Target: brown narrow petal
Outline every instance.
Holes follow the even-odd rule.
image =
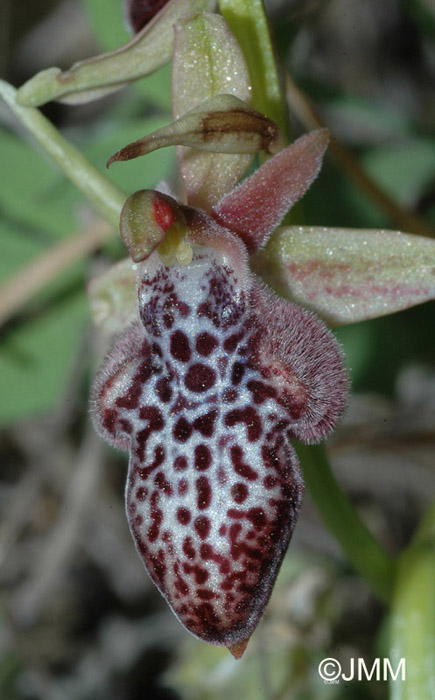
[[[218,153],[253,153],[262,149],[272,151],[278,136],[278,126],[264,115],[249,107],[246,103],[231,95],[219,95],[209,99],[174,122],[122,148],[109,159],[107,166],[116,161],[130,160],[158,149],[172,145],[183,145],[206,151]]]

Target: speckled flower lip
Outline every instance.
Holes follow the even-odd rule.
[[[339,346],[327,328],[311,313],[276,296],[249,270],[249,254],[262,247],[291,204],[301,196],[318,173],[328,134],[320,130],[304,137],[274,157],[213,207],[210,213],[182,205],[157,192],[135,193],[126,203],[121,219],[123,238],[137,264],[137,318],[115,345],[94,383],[92,401],[95,426],[108,442],[130,452],[126,497],[128,518],[135,544],[149,574],[183,625],[198,638],[227,647],[239,657],[262,615],[293,531],[303,490],[298,463],[289,437],[310,442],[319,441],[331,430],[344,406],[347,384]],[[183,261],[163,254],[165,244],[173,235],[177,226],[176,246],[187,246],[190,252]]]

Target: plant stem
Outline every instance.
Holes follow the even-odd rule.
[[[395,570],[395,566],[393,561],[367,528],[341,488],[333,475],[325,449],[323,445],[309,446],[297,444],[296,449],[300,458],[307,488],[329,530],[336,538],[349,561],[358,573],[362,575],[375,593],[385,602],[390,602]]]
[[[435,501],[424,518],[411,544],[400,557],[398,564],[398,571],[392,605],[390,657],[394,671],[404,658],[406,666],[406,677],[403,681],[400,676],[397,681],[391,680],[391,700],[425,700],[435,698],[435,590],[434,586],[435,576]]]
[[[248,66],[253,90],[253,102],[256,109],[265,114],[278,124],[284,141],[288,143],[289,139],[289,128],[287,106],[281,90],[272,42],[267,19],[264,8],[263,0],[219,0],[219,5],[221,12],[237,39],[241,47]]]
[[[66,140],[43,114],[35,108],[23,107],[16,103],[16,89],[4,81],[0,80],[0,94],[20,121],[36,139],[50,156],[61,168],[70,179],[85,195],[105,219],[117,228],[121,209],[127,195],[115,185],[91,163],[71,144]]]

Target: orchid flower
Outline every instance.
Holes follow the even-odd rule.
[[[318,174],[329,136],[325,130],[312,132],[276,154],[234,189],[233,185],[259,147],[276,150],[277,129],[240,99],[249,97],[248,78],[236,45],[220,17],[209,15],[180,21],[175,27],[175,71],[201,42],[204,33],[225,35],[227,54],[237,55],[238,78],[231,95],[200,95],[209,99],[187,111],[191,98],[179,98],[174,124],[121,150],[110,161],[128,159],[169,143],[184,144],[179,154],[186,195],[186,205],[163,192],[142,190],[128,197],[121,215],[121,236],[132,257],[131,269],[136,273],[137,302],[128,326],[118,338],[96,378],[92,393],[92,411],[96,429],[110,444],[130,452],[126,494],[127,516],[136,547],[150,576],[183,625],[196,636],[208,642],[227,647],[239,658],[260,620],[291,537],[300,505],[304,485],[290,438],[317,443],[331,431],[342,412],[347,396],[347,380],[339,345],[325,325],[310,312],[275,295],[250,268],[249,256],[262,248],[291,206],[302,196]],[[227,165],[214,180],[206,177],[223,157]],[[205,176],[200,183],[190,164],[192,157]],[[227,85],[225,70],[219,70],[222,86]],[[183,94],[179,83],[176,95]]]
[[[173,123],[120,149],[108,162],[126,160],[172,144],[177,145],[182,189],[177,200],[164,184],[128,196],[121,213],[120,232],[130,256],[90,283],[90,300],[96,322],[115,342],[93,384],[91,408],[96,430],[113,446],[130,452],[126,494],[128,522],[139,554],[149,574],[183,625],[198,638],[227,648],[239,659],[261,618],[295,525],[304,487],[292,441],[319,442],[333,429],[345,406],[348,383],[340,347],[319,316],[330,325],[354,322],[392,312],[435,298],[435,241],[398,232],[280,225],[286,213],[317,177],[329,137],[325,129],[309,133],[288,147],[276,124],[252,107],[253,100],[286,131],[286,120],[271,46],[261,2],[244,7],[240,37],[247,55],[260,38],[259,59],[250,56],[251,76],[262,75],[253,91],[241,49],[222,17],[201,11],[213,8],[216,0],[126,0],[127,14],[136,36],[122,49],[80,63],[63,73],[56,69],[41,72],[17,91],[0,80],[0,92],[15,114],[83,192],[111,222],[118,216],[125,196],[62,137],[38,110],[30,107],[49,100],[88,101],[155,70],[173,56]],[[319,458],[304,467],[308,486],[350,559],[382,598],[390,600],[395,566],[359,520],[332,477],[322,449],[309,448]],[[404,611],[415,620],[414,608],[409,606],[409,588],[399,579],[395,617],[402,635]],[[259,149],[271,157],[252,175],[239,184]],[[226,0],[219,3],[236,30],[240,18]],[[409,568],[407,552],[402,564]]]
[[[289,300],[293,298],[321,313],[331,323],[341,323],[393,311],[429,298],[434,292],[427,271],[433,251],[433,242],[397,233],[279,226],[284,216],[317,177],[329,138],[325,129],[311,132],[284,149],[275,125],[250,107],[250,84],[242,54],[221,17],[203,14],[180,19],[175,25],[174,82],[174,123],[118,150],[108,163],[142,156],[154,149],[177,143],[184,193],[178,201],[166,191],[139,190],[128,198],[121,213],[120,233],[131,257],[91,284],[90,295],[96,321],[117,338],[94,382],[91,403],[95,429],[113,446],[130,452],[126,499],[128,523],[138,552],[150,576],[182,624],[199,639],[229,648],[235,657],[240,657],[262,616],[296,523],[304,486],[291,440],[318,443],[330,433],[345,407],[348,383],[340,347],[331,332],[315,314]],[[390,279],[402,266],[412,238],[420,279],[412,274],[391,286]],[[275,154],[249,177],[236,185],[258,148]],[[371,250],[390,253],[388,266],[376,265]],[[263,282],[268,279],[282,295],[278,296]]]
[[[138,551],[151,577],[187,629],[203,640],[228,647],[239,656],[261,617],[294,528],[303,488],[297,460],[288,438],[316,443],[328,434],[343,411],[347,385],[340,348],[330,331],[312,313],[274,295],[249,268],[248,255],[262,248],[292,203],[298,200],[317,175],[328,138],[323,130],[306,135],[272,158],[241,185],[223,197],[209,212],[183,205],[159,192],[141,191],[127,200],[121,219],[121,231],[137,263],[137,317],[114,346],[95,381],[92,399],[95,427],[115,447],[130,450],[126,497],[130,528]],[[177,243],[172,259],[162,247],[176,233]],[[146,247],[137,235],[140,220]]]

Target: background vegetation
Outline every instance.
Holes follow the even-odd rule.
[[[116,238],[69,267],[11,314],[8,294],[0,292],[0,316],[6,318],[0,330],[0,511],[0,697],[10,700],[189,700],[252,699],[381,700],[389,696],[386,682],[323,685],[316,670],[323,657],[338,657],[346,671],[349,657],[388,657],[386,610],[352,569],[321,522],[308,496],[264,620],[241,662],[235,662],[225,650],[209,647],[185,634],[145,575],[133,547],[122,507],[127,458],[106,448],[89,425],[87,406],[89,380],[104,349],[91,324],[85,290],[88,279],[125,253]],[[303,93],[302,109],[294,94],[290,102],[293,136],[311,128],[306,108],[308,99],[336,137],[350,148],[357,164],[401,207],[435,228],[435,16],[428,0],[327,0],[274,0],[267,5],[281,60]],[[370,527],[392,555],[406,547],[434,491],[435,411],[434,305],[428,304],[400,313],[338,330],[351,372],[354,393],[346,417],[328,445],[335,474]],[[55,243],[93,227],[96,218],[81,195],[32,143],[2,103],[0,109],[0,281],[4,282]],[[1,0],[1,75],[18,86],[38,70],[54,65],[67,69],[73,61],[119,46],[127,40],[119,0],[37,0],[28,4]],[[149,78],[98,102],[72,108],[52,102],[43,111],[100,169],[117,148],[170,120],[170,70],[167,66]],[[304,223],[340,226],[401,228],[352,179],[340,163],[331,156],[303,203]],[[110,170],[110,178],[128,192],[155,185],[161,178],[175,178],[174,151],[167,150]]]

